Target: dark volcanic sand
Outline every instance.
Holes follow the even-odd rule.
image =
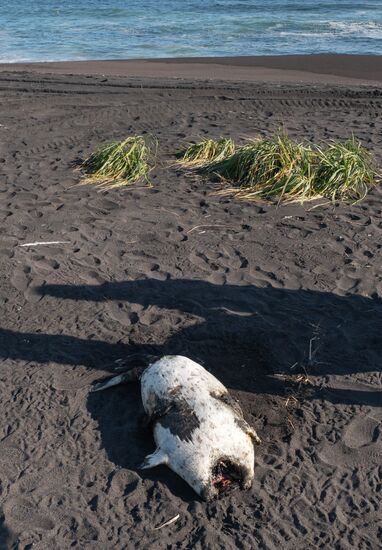
[[[38,74],[54,74],[120,76],[135,78],[180,78],[193,79],[279,83],[279,82],[340,84],[382,86],[382,56],[369,55],[317,54],[313,55],[257,56],[198,58],[135,60],[46,62],[7,64],[0,64],[0,71],[27,72]]]
[[[376,549],[381,545],[382,379],[382,280],[381,276],[382,192],[378,187],[359,205],[270,206],[239,202],[211,194],[215,186],[189,177],[167,164],[182,144],[201,137],[270,135],[282,125],[292,136],[312,140],[347,137],[354,131],[382,165],[382,89],[174,81],[136,81],[115,78],[4,73],[0,77],[0,275],[1,279],[0,380],[0,547],[24,549],[280,549]],[[132,352],[181,353],[200,361],[231,389],[264,442],[256,453],[256,476],[252,491],[234,493],[212,504],[202,503],[181,479],[163,467],[142,474],[135,466],[154,448],[151,433],[140,425],[141,406],[138,386],[125,386],[89,396],[89,384],[106,373],[109,363]],[[152,173],[153,188],[137,187],[100,193],[93,187],[77,186],[80,176],[74,164],[104,141],[146,131],[159,137],[161,162]],[[67,240],[67,244],[21,248],[22,242]],[[156,532],[155,527],[179,513],[179,521]],[[297,383],[305,369],[312,385]],[[309,362],[309,343],[315,353]]]

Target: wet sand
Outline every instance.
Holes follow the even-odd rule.
[[[190,140],[230,135],[238,141],[258,135],[271,135],[282,126],[294,137],[316,141],[347,138],[353,132],[371,151],[382,167],[382,96],[380,58],[367,58],[376,71],[366,81],[361,69],[367,63],[355,64],[359,71],[329,66],[330,76],[291,64],[288,69],[270,66],[260,79],[246,66],[216,63],[224,72],[211,79],[207,74],[210,65],[199,60],[197,75],[186,73],[195,61],[183,64],[184,76],[178,72],[176,62],[151,62],[167,73],[157,78],[122,71],[123,62],[61,65],[1,67],[0,79],[0,394],[0,548],[252,549],[378,548],[381,543],[380,504],[382,441],[382,366],[381,187],[375,188],[363,202],[353,205],[312,203],[279,207],[235,201],[215,194],[216,186],[188,176],[171,164],[175,153]],[[264,442],[256,451],[256,477],[251,491],[233,493],[213,503],[202,503],[181,479],[164,467],[142,472],[136,467],[155,446],[150,431],[142,425],[139,387],[132,385],[89,396],[89,384],[116,369],[112,361],[135,352],[183,354],[200,361],[230,388]],[[152,189],[142,185],[100,193],[95,188],[77,185],[81,177],[75,165],[101,143],[136,133],[157,135],[160,161],[151,174]],[[56,245],[20,247],[33,241],[65,241]],[[178,514],[178,521],[156,532],[154,528]],[[303,80],[292,75],[295,70],[305,75]]]
[[[198,58],[134,60],[86,61],[63,62],[0,64],[0,71],[25,72],[39,74],[53,74],[119,76],[134,78],[146,78],[208,80],[279,83],[310,83],[363,85],[382,86],[382,56],[357,55],[318,54],[316,55],[253,56],[210,58]]]

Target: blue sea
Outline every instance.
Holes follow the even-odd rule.
[[[153,0],[0,0],[0,62],[143,58],[209,56],[267,55],[334,52],[349,53],[382,54],[382,0]]]

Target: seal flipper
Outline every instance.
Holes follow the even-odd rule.
[[[168,458],[167,454],[163,452],[160,448],[157,448],[154,453],[147,455],[140,467],[140,469],[147,469],[158,466],[158,465],[167,464],[168,462]]]
[[[146,367],[136,367],[124,373],[107,379],[97,383],[91,387],[90,392],[94,392],[101,391],[108,388],[125,383],[134,382],[138,381],[141,377]]]

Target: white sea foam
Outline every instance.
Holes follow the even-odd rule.
[[[335,32],[301,32],[297,30],[295,31],[283,31],[279,33],[279,36],[283,37],[289,36],[297,38],[304,38],[302,37],[309,38],[320,38],[318,39],[329,38],[335,36]]]
[[[281,37],[286,37],[288,36],[298,38],[317,38],[322,40],[338,37],[350,37],[355,39],[359,38],[376,39],[382,39],[382,24],[374,22],[346,22],[324,21],[316,21],[316,28],[311,31],[305,29],[302,31],[297,28],[294,30],[282,31],[277,34]]]
[[[371,21],[367,22],[329,22],[329,26],[336,32],[342,35],[346,35],[357,37],[377,39],[382,39],[382,23],[379,23]]]

